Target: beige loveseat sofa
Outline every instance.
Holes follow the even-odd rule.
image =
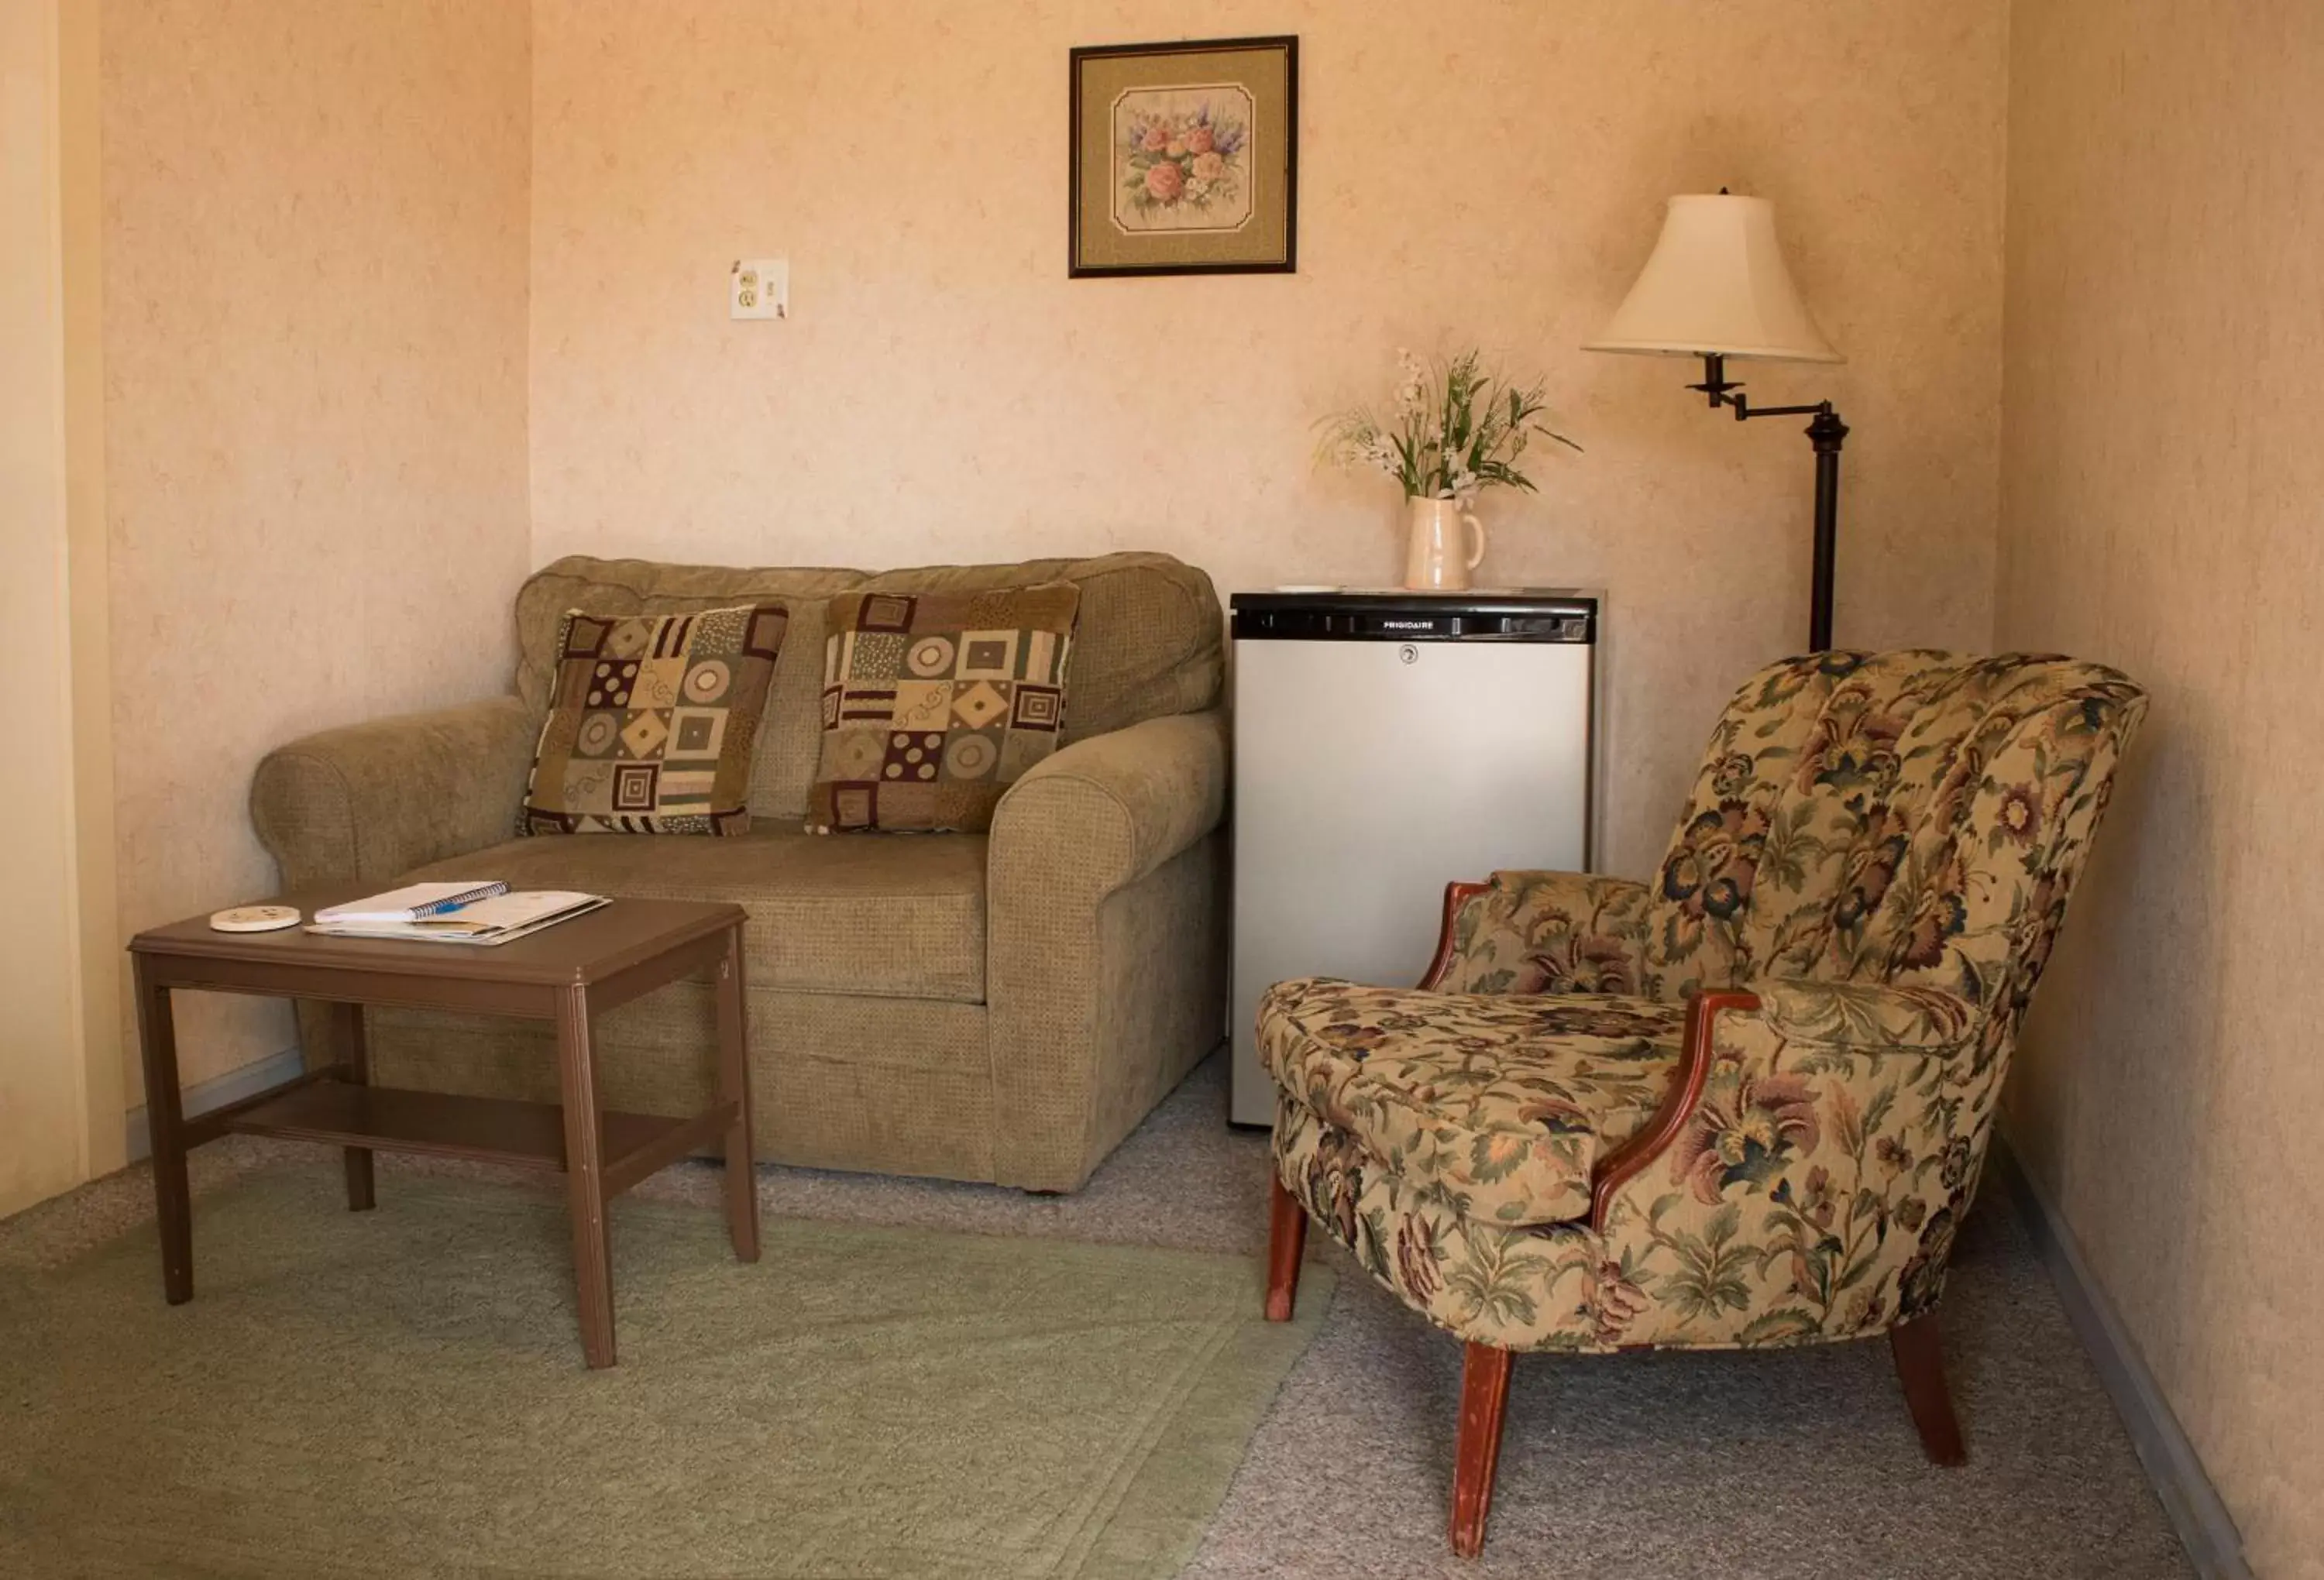
[[[834,569],[733,569],[567,557],[531,576],[517,595],[517,694],[323,732],[277,749],[261,763],[253,786],[253,818],[290,891],[435,877],[504,878],[515,886],[730,900],[744,907],[756,1138],[761,1158],[811,1166],[943,1176],[1049,1190],[1073,1190],[1223,1033],[1226,874],[1222,813],[1228,781],[1221,612],[1208,576],[1162,554],[1117,554],[1095,559],[865,573]],[[839,591],[1004,587],[1074,581],[1082,592],[1062,745],[1005,795],[989,833],[808,835],[801,824],[818,755],[824,600]],[[512,837],[547,697],[558,618],[570,607],[607,613],[687,611],[756,599],[784,600],[790,617],[756,751],[746,837],[595,835]],[[369,1018],[374,1080],[385,1085],[555,1101],[555,1056],[546,1034],[518,1023],[374,1009]],[[691,1113],[709,1101],[714,1024],[707,987],[687,982],[606,1015],[600,1024],[600,1087],[609,1106],[650,1112]]]

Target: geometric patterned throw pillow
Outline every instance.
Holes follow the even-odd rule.
[[[1056,583],[1016,589],[951,593],[845,593],[829,602],[822,705],[823,741],[807,825],[815,831],[984,831],[1006,787],[1056,749],[1064,715],[1065,678],[1080,590],[1073,583]]]
[[[747,804],[753,746],[788,620],[787,607],[775,602],[660,616],[600,617],[569,610],[559,630],[555,687],[536,752],[520,825],[523,833],[742,833],[750,827]]]

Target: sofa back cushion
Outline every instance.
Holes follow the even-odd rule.
[[[820,696],[825,649],[824,603],[832,594],[850,591],[965,592],[1072,582],[1082,592],[1072,663],[1072,699],[1062,738],[1063,745],[1156,717],[1204,711],[1222,700],[1224,670],[1222,615],[1208,575],[1163,553],[1118,553],[1089,559],[1046,559],[1015,564],[931,566],[871,574],[843,568],[736,568],[567,556],[529,577],[517,596],[518,692],[535,712],[545,713],[552,687],[558,629],[567,609],[610,615],[690,611],[747,602],[783,602],[791,614],[760,733],[749,804],[754,818],[803,819],[821,745]]]

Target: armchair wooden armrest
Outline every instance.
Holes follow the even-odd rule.
[[[1489,881],[1454,880],[1447,883],[1444,891],[1439,939],[1432,960],[1416,987],[1423,990],[1437,990],[1457,960],[1459,920],[1464,909],[1491,888]]]
[[[1713,1023],[1722,1011],[1757,1012],[1763,1006],[1758,995],[1740,989],[1701,992],[1690,1001],[1680,1063],[1671,1089],[1646,1125],[1614,1151],[1600,1160],[1592,1174],[1590,1225],[1602,1236],[1609,1206],[1618,1190],[1671,1148],[1692,1118],[1701,1103],[1712,1061],[1710,1053]]]
[[[1611,1205],[1625,1186],[1673,1148],[1692,1122],[1711,1117],[1701,1112],[1715,1067],[1723,1056],[1742,1079],[1774,1078],[1788,1052],[1802,1048],[1820,1055],[1821,1077],[1840,1089],[1858,1089],[1868,1102],[1879,1080],[1876,1065],[1898,1057],[1928,1061],[1924,1079],[1941,1080],[1947,1068],[1983,1031],[1984,1015],[1977,1007],[1942,989],[1867,984],[1772,980],[1754,989],[1715,989],[1700,992],[1690,1000],[1680,1060],[1670,1091],[1646,1125],[1598,1163],[1592,1177],[1591,1226],[1603,1234]],[[1716,1041],[1721,1015],[1738,1017],[1724,1049]]]

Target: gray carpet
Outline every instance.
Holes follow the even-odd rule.
[[[1997,1190],[1973,1211],[1960,1240],[1945,1307],[1950,1359],[1971,1463],[1945,1472],[1923,1461],[1881,1344],[1775,1354],[1519,1360],[1485,1555],[1463,1564],[1443,1546],[1459,1364],[1458,1348],[1345,1263],[1333,1308],[1259,1429],[1224,1503],[1185,1572],[1188,1575],[1729,1577],[2179,1576],[2192,1573],[2034,1252]],[[767,1214],[1250,1253],[1265,1242],[1265,1138],[1224,1128],[1224,1061],[1213,1059],[1170,1099],[1077,1196],[1043,1199],[988,1188],[770,1168],[760,1182]],[[0,1224],[0,1262],[52,1263],[151,1214],[150,1183],[135,1168]],[[235,1140],[195,1154],[196,1188],[208,1189],[295,1148]],[[716,1170],[689,1164],[648,1182],[646,1194],[713,1204]],[[383,1206],[400,1174],[463,1171],[421,1160],[382,1160]],[[1311,1235],[1312,1256],[1340,1258],[1322,1235]]]

